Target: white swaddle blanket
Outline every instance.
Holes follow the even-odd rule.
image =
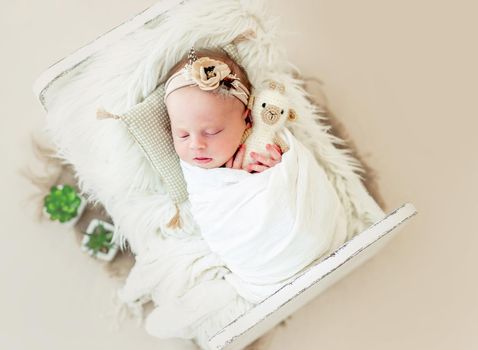
[[[260,173],[251,174],[246,171],[226,168],[204,169],[181,162],[188,189],[193,215],[199,226],[203,237],[209,246],[225,263],[232,273],[224,276],[240,295],[250,302],[258,303],[288,282],[316,259],[333,250],[346,240],[346,220],[342,205],[333,187],[323,170],[310,151],[293,136],[290,131],[285,130],[282,135],[291,148],[284,154],[280,163]]]

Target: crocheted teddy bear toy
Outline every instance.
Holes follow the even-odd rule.
[[[243,168],[246,168],[249,164],[254,162],[254,159],[250,156],[250,152],[263,153],[267,144],[273,144],[278,145],[283,153],[287,151],[288,147],[284,140],[281,139],[278,133],[285,125],[287,120],[293,121],[297,117],[294,110],[289,107],[289,102],[285,94],[285,86],[274,81],[270,81],[268,87],[257,92],[250,98],[249,102],[250,116],[252,124],[251,128],[247,129],[243,137],[244,143],[246,147],[246,153],[243,163]]]

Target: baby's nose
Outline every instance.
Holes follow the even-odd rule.
[[[192,137],[190,143],[190,148],[193,149],[204,149],[206,146],[206,141],[203,137],[199,136],[200,137],[196,136],[197,137]]]

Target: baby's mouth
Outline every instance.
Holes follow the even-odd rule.
[[[199,164],[205,164],[210,162],[211,160],[212,162],[212,158],[204,157],[197,157],[193,158],[193,161]]]

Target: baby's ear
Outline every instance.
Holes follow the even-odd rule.
[[[291,121],[295,121],[297,119],[297,115],[295,111],[296,110],[290,109],[289,108],[288,120]]]
[[[246,107],[243,113],[243,114],[242,118],[245,119],[249,116],[251,111],[250,110],[250,109]]]

